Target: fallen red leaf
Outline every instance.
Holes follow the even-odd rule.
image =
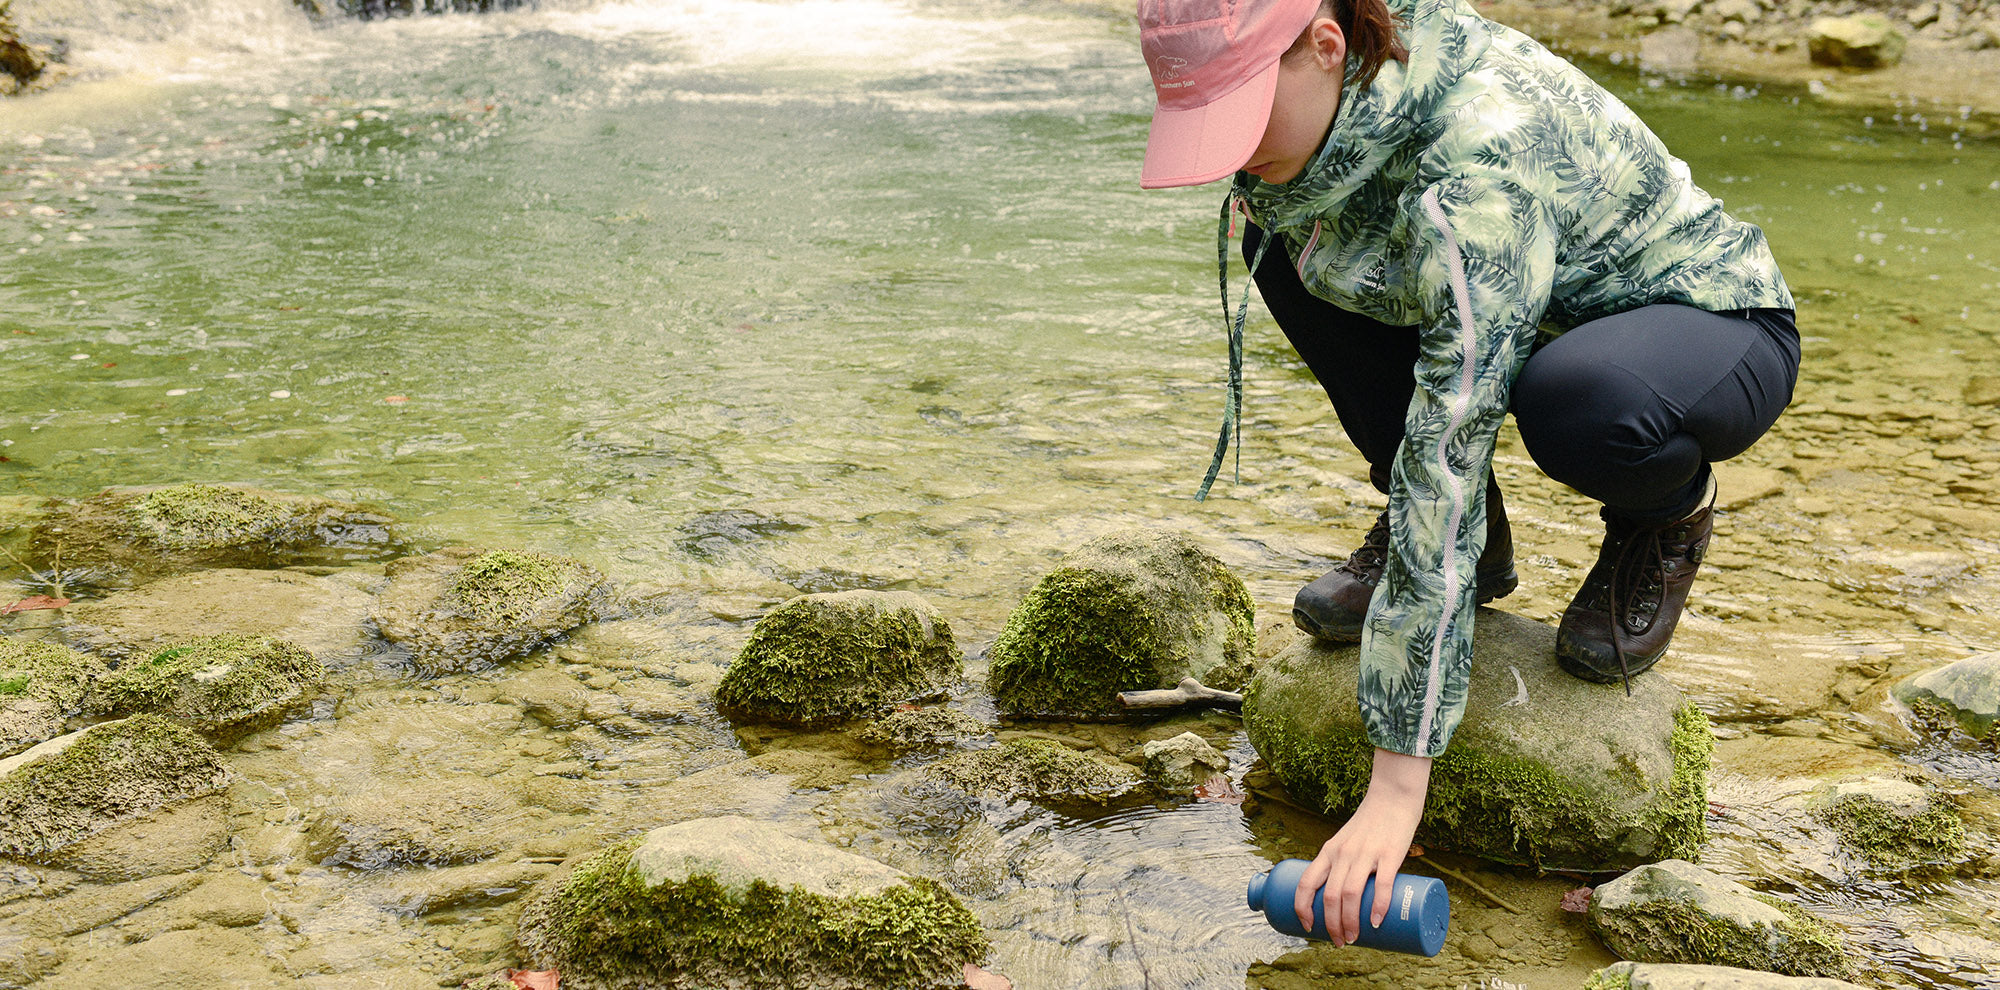
[[[1594,888],[1584,887],[1572,890],[1564,894],[1561,900],[1561,905],[1562,910],[1575,913],[1587,913]]]
[[[43,595],[37,595],[0,607],[0,615],[23,611],[61,608],[70,604],[72,600],[64,598],[54,598]]]
[[[1013,984],[1004,976],[986,971],[970,963],[965,963],[964,968],[965,986],[971,990],[1013,990]]]
[[[409,401],[406,396],[399,395],[385,396],[384,402],[390,404],[403,404]]]
[[[1419,844],[1412,843],[1407,854],[1410,857],[1420,857],[1426,854],[1425,848]]]
[[[1232,784],[1224,775],[1214,775],[1195,789],[1196,799],[1201,802],[1242,805],[1246,795]]]
[[[514,970],[510,969],[506,971],[507,978],[520,990],[560,990],[560,976],[557,970],[538,971]]]

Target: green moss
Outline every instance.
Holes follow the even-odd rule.
[[[188,484],[157,490],[133,501],[126,510],[136,524],[161,544],[178,549],[210,549],[263,540],[282,528],[294,513],[282,503],[254,492],[203,484]]]
[[[584,575],[584,567],[573,560],[530,551],[498,550],[483,554],[467,562],[459,572],[446,593],[447,602],[466,615],[485,621],[504,623],[519,623],[527,620],[541,603],[563,591],[570,583]]]
[[[717,688],[717,707],[733,717],[793,725],[805,725],[872,716],[894,703],[943,689],[962,672],[962,657],[948,624],[940,617],[919,613],[919,600],[910,595],[906,606],[870,591],[803,596],[778,607],[761,619]]]
[[[547,896],[532,902],[521,920],[522,948],[532,962],[561,969],[566,983],[581,987],[690,987],[694,986],[915,988],[955,984],[964,963],[983,958],[990,945],[976,918],[937,882],[919,876],[874,895],[835,898],[756,881],[744,892],[731,892],[712,875],[696,874],[682,882],[650,884],[629,864],[636,838],[584,861]]]
[[[1595,844],[1608,834],[1633,833],[1655,837],[1647,859],[1693,858],[1706,840],[1707,776],[1714,744],[1706,716],[1690,701],[1677,710],[1669,745],[1674,757],[1674,774],[1664,798],[1637,815],[1613,808],[1601,795],[1570,784],[1540,762],[1504,759],[1463,747],[1450,748],[1435,760],[1418,837],[1440,842],[1452,849],[1508,862],[1561,867],[1577,860],[1577,843]],[[1350,815],[1364,796],[1372,768],[1373,745],[1358,727],[1326,739],[1308,738],[1257,706],[1245,710],[1245,726],[1263,758],[1296,798],[1336,818]],[[1582,859],[1603,855],[1603,850],[1592,848]]]
[[[1590,979],[1585,985],[1583,990],[1631,990],[1631,984],[1629,976],[1624,972],[1612,972],[1609,968],[1593,973]]]
[[[1996,720],[1984,735],[1977,735],[1967,723],[1976,721],[1970,718],[1962,720],[1953,708],[1930,698],[1911,698],[1908,702],[1918,724],[1929,731],[1949,738],[1958,737],[1969,739],[1975,747],[1989,752],[2000,753],[2000,720]]]
[[[306,689],[324,676],[324,667],[306,651],[290,643],[263,637],[222,634],[158,651],[145,661],[120,670],[100,683],[99,698],[105,710],[115,713],[150,712],[181,720],[207,735],[231,738],[278,721],[307,698]]]
[[[935,706],[897,711],[862,728],[856,735],[863,741],[880,744],[903,750],[948,746],[964,738],[983,735],[988,729],[970,714],[955,708]]]
[[[76,714],[92,682],[105,672],[104,664],[99,659],[54,643],[0,639],[0,697],[28,697],[49,702],[67,714]]]
[[[1099,800],[1120,796],[1137,787],[1140,777],[1128,766],[1104,762],[1075,752],[1057,742],[1043,739],[1016,739],[987,749],[957,754],[923,768],[926,777],[969,793],[1003,798],[1049,801]]]
[[[1787,920],[1776,927],[1757,923],[1746,927],[1719,921],[1681,900],[1663,898],[1619,909],[1611,919],[1598,921],[1601,927],[1617,931],[1616,941],[1627,947],[1645,947],[1648,961],[1738,967],[1795,976],[1843,979],[1853,974],[1841,940],[1825,924],[1790,903],[1759,892],[1755,898],[1781,911]]]
[[[1816,810],[1815,814],[1840,834],[1846,844],[1877,865],[1904,865],[1954,861],[1963,855],[1966,837],[1965,825],[1955,809],[1942,795],[1932,794],[1930,807],[1916,816],[1903,816],[1882,802],[1851,794]]]
[[[14,674],[0,673],[0,697],[21,695],[25,694],[31,679],[27,673]]]
[[[142,715],[92,729],[56,754],[33,761],[0,780],[0,854],[26,858],[39,857],[120,820],[138,815],[170,802],[220,790],[229,774],[212,747],[189,729],[157,716]]]

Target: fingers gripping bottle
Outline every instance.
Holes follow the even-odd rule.
[[[1361,895],[1359,936],[1351,945],[1422,956],[1435,956],[1444,945],[1449,923],[1449,902],[1445,885],[1437,878],[1398,874],[1391,887],[1392,903],[1380,927],[1370,925],[1377,877],[1369,876]],[[1282,933],[1329,942],[1323,888],[1313,899],[1314,924],[1310,932],[1300,929],[1294,903],[1296,889],[1310,861],[1288,858],[1250,880],[1247,895],[1249,908],[1263,912],[1268,922]]]

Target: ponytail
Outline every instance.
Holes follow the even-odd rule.
[[[1322,0],[1316,16],[1332,18],[1340,27],[1347,43],[1347,84],[1357,89],[1365,88],[1372,82],[1385,62],[1391,59],[1407,64],[1409,52],[1396,33],[1401,20],[1383,0]],[[1287,55],[1303,52],[1307,46],[1307,37],[1303,33]]]

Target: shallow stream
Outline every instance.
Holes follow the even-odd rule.
[[[1124,526],[1193,532],[1245,578],[1260,606],[1266,654],[1284,644],[1292,592],[1351,548],[1380,506],[1310,377],[1267,319],[1251,326],[1241,481],[1192,502],[1221,413],[1224,354],[1213,287],[1215,188],[1142,193],[1135,184],[1151,98],[1126,18],[1052,3],[910,5],[892,0],[683,0],[307,28],[264,0],[219,0],[156,34],[117,26],[81,51],[108,69],[0,112],[0,499],[87,495],[107,485],[231,481],[368,502],[403,518],[415,543],[516,545],[581,556],[652,606],[492,672],[418,679],[393,649],[358,633],[336,666],[337,699],[236,752],[227,846],[195,873],[108,884],[76,871],[9,871],[0,895],[1,979],[50,987],[446,985],[517,962],[509,943],[520,891],[563,857],[668,821],[727,811],[765,815],[953,882],[995,935],[992,968],[1022,987],[1306,987],[1344,976],[1388,986],[1573,988],[1612,958],[1557,901],[1576,881],[1439,857],[1525,909],[1513,915],[1458,887],[1452,944],[1431,962],[1302,944],[1268,931],[1241,906],[1242,881],[1272,858],[1310,853],[1332,828],[1269,803],[1150,805],[1082,819],[1026,805],[935,810],[899,794],[892,762],[837,735],[736,731],[707,705],[716,679],[761,612],[798,592],[897,587],[932,597],[969,651],[963,705],[988,718],[981,654],[1022,594],[1069,546]],[[1717,540],[1665,674],[1717,721],[1714,836],[1701,862],[1843,923],[1870,977],[1895,987],[1996,986],[2000,973],[2000,763],[1910,734],[1885,692],[1895,678],[2000,645],[2000,142],[1958,132],[1958,112],[1825,109],[1809,95],[1589,67],[1652,124],[1734,214],[1764,226],[1799,300],[1806,366],[1793,410],[1725,476]],[[1916,882],[1855,866],[1782,801],[1831,767],[1883,757],[1924,767],[1959,793],[1982,850],[1963,874]],[[1595,507],[1539,475],[1508,428],[1497,463],[1523,559],[1512,611],[1553,621],[1596,553]],[[328,814],[402,793],[476,819],[494,847],[445,866],[339,860],[315,828]],[[1253,757],[1233,719],[1215,714],[1141,726],[1016,726],[1122,755],[1192,727],[1248,765]],[[0,625],[43,636],[64,620],[25,612]],[[20,597],[50,590],[40,577],[0,564]]]

